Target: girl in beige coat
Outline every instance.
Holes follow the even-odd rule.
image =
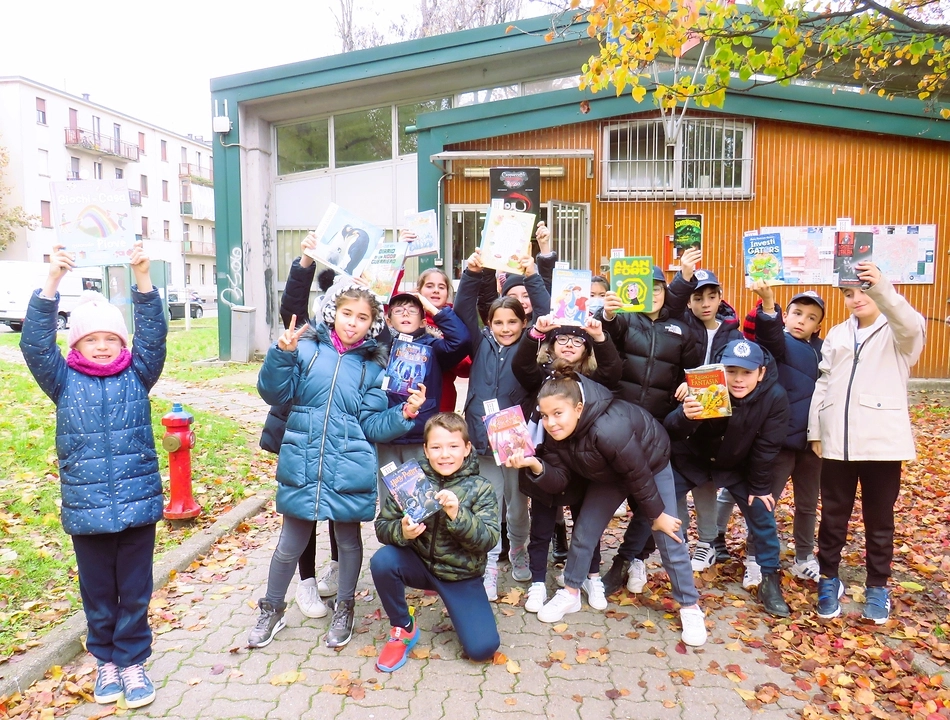
[[[821,574],[818,590],[818,616],[832,619],[840,614],[839,599],[844,591],[837,572],[859,481],[861,485],[866,541],[866,561],[867,573],[864,618],[882,624],[888,617],[891,604],[887,587],[893,554],[894,506],[899,494],[902,461],[915,459],[915,448],[907,406],[907,383],[910,371],[922,353],[925,337],[925,320],[896,290],[873,263],[863,262],[856,265],[863,286],[842,288],[846,307],[852,314],[848,320],[832,328],[824,341],[819,376],[810,407],[808,437],[815,452],[823,458],[821,478],[822,517],[818,537],[818,560]]]

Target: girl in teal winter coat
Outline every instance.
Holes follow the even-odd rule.
[[[249,635],[249,647],[264,647],[284,625],[285,596],[299,558],[313,532],[314,522],[332,519],[339,553],[339,588],[334,613],[326,639],[327,647],[342,647],[352,637],[355,590],[362,562],[360,523],[375,518],[377,455],[372,443],[389,442],[409,431],[425,399],[424,388],[411,394],[405,404],[391,407],[381,386],[386,359],[385,348],[378,346],[375,339],[383,324],[383,312],[376,298],[364,287],[345,280],[328,291],[323,307],[323,323],[296,328],[296,317],[268,352],[259,375],[258,390],[268,405],[292,404],[278,458],[277,510],[284,516],[280,538],[271,562],[266,595],[259,600],[260,617]]]

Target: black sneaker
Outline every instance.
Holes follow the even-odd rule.
[[[351,640],[353,631],[355,611],[353,600],[345,601],[337,600],[334,611],[326,638],[326,646],[332,648],[343,647]]]
[[[256,648],[263,647],[269,644],[277,633],[285,627],[284,614],[287,603],[273,604],[262,597],[258,603],[260,615],[254,628],[249,632],[247,647]]]
[[[716,561],[718,563],[725,563],[731,560],[731,556],[727,548],[725,534],[721,532],[714,541],[713,546],[715,551]]]
[[[768,613],[777,617],[788,617],[790,614],[790,609],[784,599],[781,588],[781,578],[777,571],[772,573],[763,573],[761,583],[758,587],[757,594],[758,599]]]
[[[629,570],[630,562],[617,555],[608,571],[602,578],[605,594],[609,596],[620,590],[625,584]]]

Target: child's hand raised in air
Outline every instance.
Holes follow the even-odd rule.
[[[426,313],[433,317],[440,312],[440,309],[435,306],[430,300],[423,295],[417,292],[411,294],[421,302]]]
[[[586,319],[585,328],[587,330],[588,334],[594,342],[601,343],[605,341],[606,337],[603,331],[602,322],[591,316]]]
[[[772,287],[765,281],[761,280],[757,280],[752,283],[751,289],[761,299],[763,304],[763,310],[768,313],[774,313],[775,303],[775,297]]]
[[[545,254],[550,252],[550,231],[543,220],[537,223],[536,235],[535,235],[541,254]]]
[[[519,468],[527,468],[536,475],[540,475],[543,470],[543,466],[539,460],[535,457],[525,457],[523,449],[515,449],[505,462],[506,467]]]
[[[136,285],[139,291],[144,293],[152,291],[152,285],[149,273],[150,264],[150,260],[143,247],[143,243],[140,241],[133,244],[133,251],[129,261],[136,281]]]
[[[300,266],[303,268],[309,268],[315,261],[306,251],[315,249],[317,245],[317,235],[312,231],[305,236],[300,245],[301,253]]]
[[[444,489],[438,492],[434,497],[441,505],[446,514],[451,520],[455,520],[458,514],[459,508],[459,499],[455,493],[450,490]]]
[[[542,334],[545,334],[555,329],[561,325],[554,320],[553,315],[550,314],[539,317],[535,323],[535,331]]]
[[[416,233],[408,229],[402,229],[399,233],[399,242],[413,242],[417,237]]]
[[[418,415],[420,410],[426,399],[426,384],[420,383],[418,388],[409,391],[409,395],[403,407],[403,414],[406,419],[413,419]]]
[[[702,260],[702,253],[700,249],[696,248],[690,248],[684,252],[680,259],[681,263],[681,272],[683,279],[688,282],[692,280],[697,264]]]
[[[50,257],[50,266],[47,279],[43,286],[42,295],[47,298],[55,298],[58,287],[65,274],[75,267],[74,257],[72,254],[65,251],[65,246],[61,245],[54,245],[52,253]]]
[[[867,287],[872,287],[878,283],[882,276],[879,268],[872,262],[864,261],[856,264],[855,268],[857,276]]]
[[[684,542],[677,533],[682,525],[681,520],[664,512],[657,519],[653,521],[652,530],[657,531],[661,531],[669,536],[679,543]]]
[[[477,274],[482,272],[483,268],[480,249],[476,248],[474,252],[471,254],[467,260],[467,269],[472,273]]]
[[[304,324],[298,329],[296,329],[296,317],[295,313],[291,318],[289,326],[278,338],[277,342],[279,349],[288,352],[294,352],[297,348],[298,340],[308,328],[308,324]]]
[[[401,520],[401,527],[403,535],[406,540],[411,540],[420,536],[426,529],[426,525],[423,523],[415,523],[410,519],[408,515],[404,515]]]
[[[520,257],[518,261],[523,271],[524,276],[527,277],[531,276],[537,273],[537,267],[534,259],[530,254]]]
[[[608,290],[604,299],[604,308],[603,315],[604,319],[609,321],[614,319],[615,314],[622,308],[623,303],[619,296],[612,290]]]

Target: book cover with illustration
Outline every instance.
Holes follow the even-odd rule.
[[[702,214],[676,214],[673,221],[673,235],[674,257],[678,260],[687,249],[702,249]]]
[[[387,304],[394,291],[409,248],[409,243],[398,241],[383,241],[378,244],[374,253],[358,278],[360,282],[364,283],[382,303]]]
[[[50,183],[52,198],[52,218],[58,241],[66,250],[74,255],[76,267],[129,264],[136,238],[132,223],[131,207],[128,187],[125,180],[79,180]]]
[[[394,463],[390,463],[380,469],[385,484],[401,509],[414,523],[418,523],[436,513],[441,509],[441,504],[434,498],[437,491],[435,487],[425,475],[417,460],[412,459],[404,463],[397,468]]]
[[[610,288],[616,293],[623,303],[619,311],[627,313],[640,312],[648,313],[653,311],[653,259],[649,256],[637,256],[633,257],[610,257]]]
[[[781,284],[785,281],[783,271],[784,267],[781,243],[781,235],[777,233],[751,234],[743,237],[743,255],[747,287],[751,287],[752,283],[756,281],[764,281],[771,285]]]
[[[389,360],[383,380],[382,389],[391,393],[408,396],[411,390],[418,389],[419,383],[424,382],[428,364],[432,358],[432,347],[403,339],[408,336],[400,335],[393,343]]]
[[[553,272],[551,294],[552,300],[551,307],[554,320],[557,324],[564,325],[583,326],[588,316],[588,305],[591,293],[591,283],[592,273],[588,270],[574,270],[563,268],[555,268]]]
[[[725,366],[721,364],[709,364],[697,368],[685,370],[686,382],[689,389],[689,395],[696,399],[703,407],[703,412],[699,419],[711,419],[731,416],[732,412],[730,398],[726,381]]]
[[[536,215],[529,213],[525,213],[491,207],[485,220],[480,247],[482,263],[484,267],[506,272],[522,274],[523,270],[519,262],[521,257],[529,254],[532,234],[534,229]]]
[[[499,411],[484,418],[485,425],[495,461],[499,466],[503,465],[514,452],[519,449],[523,450],[525,457],[535,456],[535,449],[521,407],[516,405]]]
[[[409,246],[407,257],[413,257],[428,254],[436,254],[440,251],[439,242],[439,236],[437,216],[433,209],[420,212],[407,211],[405,215],[406,229],[414,233],[417,237]]]
[[[834,241],[834,260],[833,269],[834,285],[838,287],[860,287],[862,282],[857,276],[856,266],[859,262],[872,261],[873,243],[873,234],[869,232],[847,230],[845,231],[836,231]]]
[[[334,203],[330,204],[316,230],[317,246],[306,253],[320,263],[338,272],[355,278],[359,277],[372,258],[377,246],[384,236],[384,230],[363,220]]]

